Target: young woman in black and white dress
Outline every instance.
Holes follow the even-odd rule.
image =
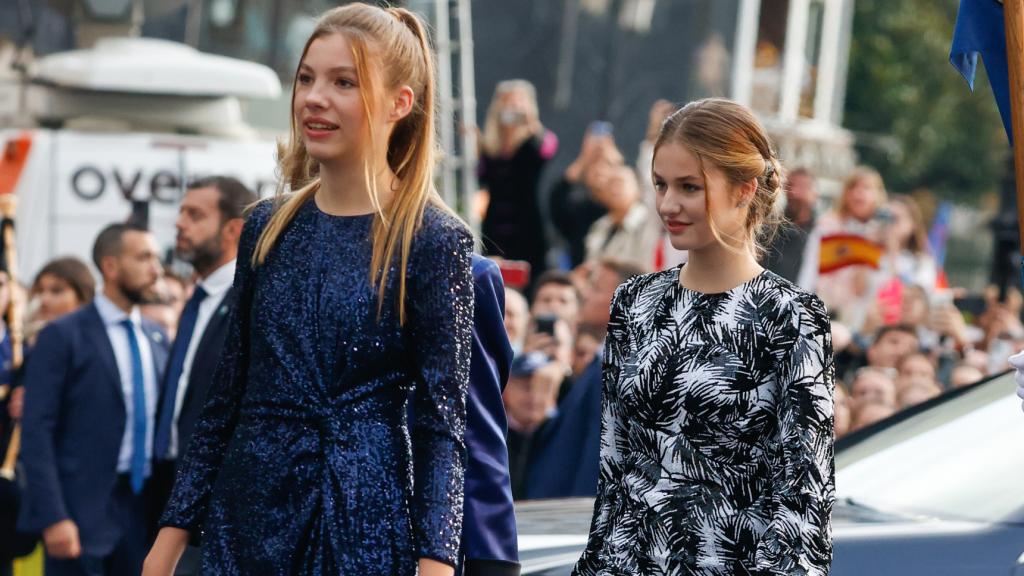
[[[663,125],[656,143],[652,172],[660,214],[675,248],[689,250],[688,264],[632,279],[615,292],[605,350],[600,479],[589,543],[573,574],[584,576],[663,575],[828,574],[832,553],[830,518],[834,497],[833,430],[833,369],[829,320],[821,300],[758,265],[759,239],[773,223],[775,202],[780,192],[781,168],[762,126],[746,108],[727,100],[711,99],[690,103],[670,116]]]

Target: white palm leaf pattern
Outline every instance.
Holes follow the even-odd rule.
[[[833,429],[833,371],[829,321],[821,301],[769,271],[737,288],[721,294],[702,294],[680,287],[677,268],[636,278],[619,287],[613,300],[604,358],[601,463],[598,492],[589,543],[573,574],[584,576],[616,576],[828,574],[832,554],[830,518],[834,498]]]

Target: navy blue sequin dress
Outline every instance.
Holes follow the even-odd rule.
[[[467,391],[473,309],[471,265],[472,237],[460,222],[430,205],[412,245],[407,271],[406,325],[400,327],[396,305],[398,273],[390,275],[388,297],[378,322],[376,292],[369,282],[371,216],[341,217],[324,214],[311,200],[301,208],[260,268],[248,266],[258,238],[272,212],[269,202],[258,205],[242,231],[235,285],[238,298],[220,365],[161,523],[201,535],[203,574],[385,575],[414,576],[418,559],[426,556],[454,566],[460,541],[463,494],[465,396]],[[414,401],[416,420],[410,424],[405,417],[408,399]]]

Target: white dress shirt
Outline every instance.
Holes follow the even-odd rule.
[[[155,366],[149,338],[141,328],[141,315],[138,307],[133,307],[130,314],[125,313],[101,292],[94,297],[94,303],[105,326],[115,357],[120,377],[120,383],[125,406],[125,427],[118,459],[117,473],[129,473],[131,469],[134,429],[134,399],[131,350],[126,328],[120,323],[130,317],[138,344],[142,363],[146,413],[146,476],[149,476],[158,389]]]
[[[178,421],[187,390],[193,362],[199,345],[203,337],[206,328],[215,314],[223,314],[227,312],[226,307],[222,308],[224,297],[233,282],[237,260],[232,260],[217,269],[199,283],[208,294],[199,305],[195,327],[185,355],[181,376],[176,390],[175,407],[168,452],[168,457],[176,460],[178,453]],[[179,332],[175,338],[180,338],[184,336]]]

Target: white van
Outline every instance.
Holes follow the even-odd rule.
[[[162,40],[113,38],[101,40],[94,48],[51,55],[35,62],[26,81],[20,81],[20,106],[14,121],[0,124],[22,124],[17,128],[0,128],[0,194],[13,193],[17,199],[17,237],[20,278],[28,281],[51,258],[71,254],[89,262],[92,244],[99,231],[109,223],[126,220],[133,212],[148,214],[148,223],[164,250],[173,247],[175,217],[184,185],[195,178],[214,174],[234,176],[264,197],[276,189],[276,134],[262,134],[242,120],[240,98],[275,98],[281,93],[280,81],[270,68],[254,63],[200,53],[187,46]]]

